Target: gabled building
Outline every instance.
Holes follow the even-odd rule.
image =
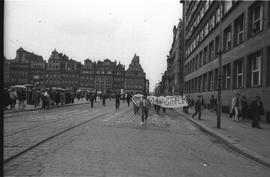
[[[43,84],[43,77],[45,73],[46,61],[43,60],[42,56],[37,55],[33,53],[31,53],[27,51],[22,48],[19,48],[16,52],[16,57],[15,59],[10,61],[10,85],[19,84],[34,84],[32,85],[39,84]]]
[[[146,88],[145,86],[146,84],[146,75],[143,69],[140,64],[140,61],[139,56],[138,56],[135,54],[130,64],[129,63],[129,67],[126,72],[125,75],[124,90],[127,92],[134,93],[138,92],[140,93],[144,93]]]

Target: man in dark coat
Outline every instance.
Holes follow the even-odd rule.
[[[264,108],[262,102],[259,100],[262,99],[258,96],[256,96],[256,100],[251,103],[251,107],[249,108],[251,108],[250,112],[252,115],[252,127],[261,129],[260,125],[259,124],[260,119],[260,115],[263,115],[264,113]]]
[[[95,99],[95,94],[94,93],[90,93],[90,97],[89,97],[91,104],[91,108],[93,108],[93,104]]]
[[[198,119],[201,120],[201,116],[202,102],[202,97],[203,96],[199,95],[197,100],[195,104],[195,112],[192,116],[193,119],[198,113]]]
[[[132,94],[128,93],[126,98],[127,100],[128,108],[130,103],[131,97],[131,95]]]
[[[115,96],[116,105],[116,109],[119,109],[120,103],[120,93],[116,93]]]

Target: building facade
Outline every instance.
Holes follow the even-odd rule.
[[[126,76],[125,66],[120,63],[106,59],[103,61],[99,61],[95,62],[89,59],[84,60],[84,64],[71,59],[63,53],[59,53],[56,49],[52,51],[47,63],[43,59],[41,56],[25,51],[22,47],[17,50],[16,58],[13,60],[8,60],[4,57],[4,82],[5,86],[24,84],[33,84],[45,88],[56,87],[72,89],[85,88],[107,94],[113,94],[116,92],[121,92],[121,90],[125,89],[125,84],[127,84],[128,91],[141,92],[145,92],[146,84],[145,74],[139,62],[139,58],[135,55],[128,71],[127,81],[125,76]]]
[[[121,92],[121,89],[124,89],[124,85],[125,73],[125,66],[121,64],[120,65],[120,61],[114,68],[113,73],[113,86],[114,90],[113,91],[118,93]]]
[[[247,97],[249,103],[254,100],[256,95],[261,96],[263,102],[265,106],[266,116],[270,117],[270,59],[270,21],[269,16],[270,2],[266,1],[212,1],[183,1],[185,34],[185,50],[184,73],[185,93],[194,97],[199,94],[203,95],[207,104],[212,94],[217,96],[218,83],[219,55],[221,50],[222,54],[222,108],[223,112],[229,112],[231,104],[231,100],[235,93],[239,93]],[[221,21],[221,33],[220,35],[219,24]]]
[[[167,72],[165,76],[163,77],[166,77],[168,81],[166,93],[164,94],[169,95],[178,95],[183,92],[183,64],[184,60],[183,49],[183,31],[184,33],[183,27],[183,23],[181,19],[177,26],[178,27],[174,26],[173,31],[173,41],[172,46],[169,53],[169,56],[167,56]]]
[[[81,87],[91,89],[93,90],[95,87],[95,69],[96,63],[90,60],[91,59],[86,59],[85,61],[84,59],[84,64],[81,68],[80,85]]]
[[[124,89],[126,92],[135,93],[140,92],[138,93],[143,93],[145,92],[146,76],[144,71],[140,64],[139,56],[138,56],[135,54],[130,64],[129,63],[129,67],[126,72],[125,75]]]
[[[16,58],[13,60],[8,61],[9,65],[9,77],[10,75],[9,81],[9,85],[22,84],[43,84],[43,78],[45,73],[46,61],[43,60],[42,56],[37,55],[33,53],[31,53],[27,51],[22,48],[19,48],[16,52]]]

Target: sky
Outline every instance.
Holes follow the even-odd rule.
[[[4,54],[7,59],[14,59],[16,55],[16,50],[21,47],[28,51],[42,56],[47,61],[54,49],[65,54],[70,58],[83,63],[84,60],[88,58],[94,61],[103,60],[107,58],[113,61],[120,61],[127,69],[135,53],[140,57],[140,63],[146,74],[146,78],[150,80],[150,91],[153,91],[155,84],[161,79],[161,75],[166,69],[166,57],[169,53],[173,39],[173,25],[177,26],[182,15],[182,6],[178,0],[8,0],[5,1],[4,24]]]

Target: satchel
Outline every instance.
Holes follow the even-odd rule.
[[[233,108],[232,111],[229,115],[230,118],[232,118],[235,113],[235,110]]]

